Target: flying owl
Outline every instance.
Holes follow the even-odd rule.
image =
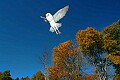
[[[60,30],[59,32],[59,27],[63,26],[62,25],[61,23],[57,23],[57,21],[58,21],[65,16],[69,8],[69,5],[68,5],[63,8],[59,10],[53,15],[50,13],[46,13],[46,17],[39,16],[44,19],[45,22],[49,22],[50,26],[51,26],[49,30],[49,31],[54,32],[56,32],[56,34],[61,34]]]

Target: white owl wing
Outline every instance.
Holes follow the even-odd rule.
[[[69,8],[69,5],[68,5],[63,8],[57,11],[53,16],[53,17],[56,23],[58,21],[65,16]]]

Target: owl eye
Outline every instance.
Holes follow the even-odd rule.
[[[48,13],[47,12],[46,17],[50,16],[50,13]]]

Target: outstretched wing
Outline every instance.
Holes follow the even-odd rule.
[[[55,21],[56,22],[60,20],[60,19],[64,17],[67,12],[69,8],[69,5],[66,6],[58,11],[53,15],[53,17]]]

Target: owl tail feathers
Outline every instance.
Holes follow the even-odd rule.
[[[61,27],[63,25],[60,23],[56,23],[57,28]]]
[[[57,33],[55,34],[61,34],[61,33],[58,29],[58,28],[62,26],[62,24],[60,23],[56,23],[56,27],[52,28],[54,27],[50,27],[50,30],[48,31],[55,32]],[[57,28],[57,29],[56,29],[56,28]]]

